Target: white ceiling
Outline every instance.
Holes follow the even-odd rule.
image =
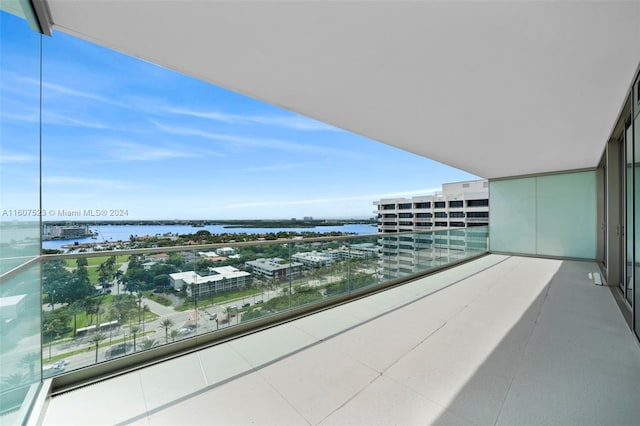
[[[55,31],[62,31],[190,75],[487,178],[596,166],[640,61],[640,2],[548,2],[420,1],[408,2],[316,1],[174,1],[48,0]]]

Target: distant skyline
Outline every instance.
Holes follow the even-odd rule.
[[[309,216],[316,218],[363,218],[373,216],[373,201],[387,197],[425,195],[441,189],[441,183],[477,179],[476,176],[317,121],[131,57],[103,48],[56,31],[53,37],[43,37],[42,202],[44,211],[99,209],[128,211],[126,217],[104,217],[110,219],[285,219]],[[32,191],[38,176],[20,179],[22,168],[37,164],[39,153],[20,141],[36,127],[40,117],[32,99],[39,83],[38,75],[24,71],[37,69],[37,55],[26,57],[24,43],[33,43],[26,22],[1,11],[3,45],[0,86],[2,133],[0,156],[4,191],[10,188],[5,209],[38,209],[21,203],[21,195]],[[61,217],[49,217],[45,220],[65,220]]]

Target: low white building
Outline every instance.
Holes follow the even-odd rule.
[[[327,256],[321,252],[313,251],[311,252],[305,252],[297,253],[291,256],[293,260],[297,261],[303,264],[307,267],[319,267],[326,266],[334,262],[331,257]]]
[[[224,247],[216,250],[217,254],[220,256],[226,256],[228,257],[236,254],[236,250],[230,247]]]
[[[260,258],[252,261],[248,261],[244,264],[251,268],[254,274],[270,279],[284,280],[290,277],[294,279],[300,275],[303,264],[298,262],[286,263],[283,259],[275,257],[277,258]]]
[[[251,274],[247,272],[239,270],[231,266],[222,266],[224,267],[209,268],[209,275],[203,277],[197,273],[192,271],[169,274],[171,284],[176,290],[180,290],[186,285],[187,296],[192,297],[194,294],[199,297],[217,293],[234,290],[251,284]]]

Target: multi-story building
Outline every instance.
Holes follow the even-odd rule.
[[[204,276],[192,271],[170,274],[170,283],[176,290],[180,290],[186,285],[186,294],[190,297],[196,296],[198,298],[209,295],[238,289],[247,286],[251,284],[251,274],[230,266],[222,266],[224,267],[209,268],[209,274]]]
[[[411,198],[394,198],[382,199],[373,203],[377,206],[378,229],[379,233],[387,233],[426,230],[436,228],[482,226],[488,225],[489,219],[489,189],[487,180],[469,181],[443,184],[441,192],[437,192],[433,195],[419,196]]]
[[[43,240],[60,239],[76,239],[88,237],[94,235],[89,228],[89,225],[51,225],[45,224],[43,227]]]
[[[261,258],[251,261],[245,262],[245,265],[251,268],[254,275],[263,277],[269,279],[284,281],[290,277],[294,279],[300,276],[301,271],[304,265],[298,262],[287,262],[280,258]]]
[[[315,268],[330,265],[334,260],[323,252],[311,251],[313,252],[302,252],[291,255],[292,259],[303,264],[308,268]]]
[[[461,228],[487,226],[489,221],[489,186],[487,180],[478,180],[442,184],[442,190],[432,195],[418,196],[411,198],[392,198],[376,201],[378,222],[378,232],[383,235],[380,239],[380,273],[383,278],[390,279],[419,271],[438,263],[451,260],[467,250],[473,250],[485,243],[468,237],[468,233],[477,234],[479,239],[486,239],[486,234],[481,229],[469,230],[456,229]],[[384,234],[410,233],[398,235],[385,236]],[[424,232],[433,230],[439,232]]]

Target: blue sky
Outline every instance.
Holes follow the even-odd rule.
[[[125,209],[131,219],[222,219],[315,217],[320,218],[372,217],[373,201],[382,197],[422,195],[438,190],[443,182],[475,179],[473,175],[177,73],[55,31],[53,38],[43,37],[43,206],[44,210]],[[24,195],[38,186],[38,177],[33,168],[38,159],[37,144],[23,142],[37,140],[38,99],[37,34],[31,33],[25,22],[2,12],[2,45],[0,90],[2,122],[0,160],[2,167],[3,209],[39,208]]]

